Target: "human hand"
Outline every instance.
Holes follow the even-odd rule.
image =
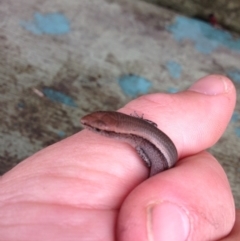
[[[154,121],[173,141],[178,149],[179,159],[175,167],[145,180],[149,171],[142,163],[135,151],[127,144],[115,141],[95,134],[85,130],[47,148],[28,158],[0,178],[0,240],[9,241],[87,240],[122,241],[135,240],[139,241],[174,240],[220,240],[228,241],[240,239],[240,214],[238,210],[235,222],[235,209],[232,194],[225,173],[215,158],[204,150],[215,144],[224,131],[231,117],[235,105],[236,95],[234,86],[225,76],[208,76],[195,83],[189,90],[175,94],[153,94],[143,96],[131,102],[119,111],[129,114],[135,112],[144,113],[144,118]]]

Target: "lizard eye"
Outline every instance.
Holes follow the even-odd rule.
[[[101,130],[99,128],[95,128],[96,133],[97,132],[100,132]]]

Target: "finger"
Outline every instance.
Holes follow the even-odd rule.
[[[35,196],[37,200],[41,199],[44,201],[55,201],[55,197],[59,195],[59,190],[66,186],[72,188],[65,188],[66,195],[61,198],[61,203],[74,205],[81,200],[83,206],[87,204],[92,205],[106,206],[108,204],[110,208],[118,208],[125,196],[130,191],[148,175],[148,169],[141,162],[135,151],[128,144],[118,142],[95,134],[88,131],[83,131],[54,145],[53,145],[29,158],[4,176],[5,181],[14,178],[17,174],[19,181],[14,185],[20,185],[19,190],[27,194],[33,191],[38,193]],[[235,103],[235,90],[233,85],[230,80],[222,76],[209,76],[200,80],[191,87],[192,90],[184,91],[174,95],[160,94],[155,94],[140,98],[128,104],[122,111],[132,113],[136,110],[145,113],[144,117],[152,120],[158,123],[159,128],[169,135],[176,145],[180,157],[192,154],[200,151],[214,144],[221,135],[229,120]],[[42,196],[38,189],[26,188],[30,186],[25,184],[26,177],[36,178],[41,185],[47,185],[48,191],[53,194]],[[59,189],[54,186],[48,186],[49,180],[46,180],[45,174],[55,177],[64,177],[64,181],[57,184],[62,187]],[[82,192],[82,186],[77,183],[71,184],[74,179],[78,179],[86,184],[86,180],[90,181],[91,186],[96,188],[85,189],[85,196]],[[101,192],[101,196],[96,190],[100,187],[104,187]],[[206,93],[214,93],[214,95],[206,95]],[[24,190],[20,187],[25,185]],[[44,180],[39,179],[40,175]],[[200,94],[201,90],[205,94]],[[89,195],[92,197],[89,201]]]
[[[198,81],[186,91],[181,92],[174,94],[154,94],[141,97],[131,102],[121,110],[130,114],[134,111],[144,113],[144,118],[152,120],[158,124],[158,128],[163,130],[174,142],[178,150],[179,157],[187,156],[198,152],[210,147],[217,142],[217,141],[223,133],[231,117],[236,101],[236,93],[233,83],[227,78],[223,76],[213,75],[202,78]]]
[[[240,210],[236,210],[236,215],[235,222],[234,226],[229,235],[226,235],[228,236],[224,238],[219,241],[235,241],[240,240]]]
[[[230,232],[234,223],[235,215],[234,203],[229,184],[226,176],[223,170],[216,160],[209,154],[204,151],[194,156],[185,158],[178,163],[176,167],[153,177],[142,183],[136,188],[132,192],[125,201],[120,211],[118,226],[118,232],[119,240],[123,241],[132,240],[137,240],[141,241],[146,240],[166,240],[170,241],[179,240],[218,240]]]

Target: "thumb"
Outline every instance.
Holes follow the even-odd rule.
[[[174,168],[153,177],[140,184],[136,189],[134,189],[126,199],[120,211],[118,227],[118,232],[119,240],[123,241],[127,240],[150,241],[164,241],[209,240],[218,240],[228,234],[234,225],[235,213],[234,203],[229,184],[226,176],[222,168],[215,158],[205,151],[198,154],[181,160]]]

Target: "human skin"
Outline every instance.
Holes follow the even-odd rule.
[[[188,90],[174,94],[165,94],[161,93],[146,95],[132,101],[119,111],[128,114],[136,112],[143,113],[145,118],[155,122],[173,141],[177,148],[179,155],[179,160],[175,167],[147,179],[148,170],[134,150],[129,145],[98,135],[87,130],[82,131],[60,142],[48,147],[28,158],[0,178],[0,241],[38,241],[67,240],[71,241],[80,240],[129,241],[136,240],[141,241],[178,240],[214,240],[231,241],[240,239],[240,211],[235,209],[233,198],[226,175],[219,163],[213,156],[204,150],[214,145],[223,133],[231,117],[236,101],[236,94],[234,86],[230,80],[223,76],[212,75],[201,79],[192,86]]]

